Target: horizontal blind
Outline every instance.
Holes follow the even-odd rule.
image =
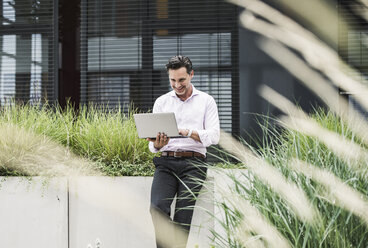
[[[359,2],[350,0],[339,0],[339,42],[338,51],[341,58],[353,68],[356,70],[352,71],[347,71],[347,74],[359,82],[368,87],[367,81],[368,79],[368,25],[367,21],[360,17],[358,10],[363,8]],[[349,103],[351,106],[359,111],[363,112],[362,107],[355,101],[354,96],[355,94],[359,94],[359,92],[343,92],[343,94],[347,94],[349,99]],[[340,28],[346,25],[349,26],[347,30]],[[367,111],[363,113],[368,117]]]
[[[224,1],[216,0],[191,1],[167,0],[146,1],[140,0],[82,0],[81,9],[81,102],[86,103],[90,102],[108,104],[111,108],[120,104],[129,105],[132,101],[141,111],[147,111],[151,109],[156,98],[170,90],[169,80],[166,72],[165,65],[170,57],[179,54],[187,56],[191,59],[195,75],[192,81],[196,88],[212,95],[218,104],[221,127],[227,131],[238,132],[239,127],[238,64],[238,16],[236,7]]]
[[[12,101],[33,102],[37,102],[44,99],[54,100],[57,81],[57,65],[54,64],[56,54],[55,49],[55,38],[57,42],[57,30],[55,14],[55,1],[57,7],[57,1],[51,0],[0,0],[0,11],[2,16],[0,32],[0,45],[1,49],[0,66],[0,105],[6,104]]]
[[[359,4],[355,1],[339,0],[339,42],[338,51],[341,58],[360,73],[350,73],[350,75],[359,81],[363,83],[367,80],[368,72],[368,23],[357,15],[357,13],[353,10],[359,8]],[[347,30],[342,29],[343,23],[348,26]]]

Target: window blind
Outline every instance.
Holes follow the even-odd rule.
[[[354,78],[363,83],[367,80],[368,70],[368,23],[360,17],[354,9],[360,8],[359,7],[358,3],[354,1],[340,0],[339,3],[339,27],[343,27],[343,23],[347,24],[348,29],[339,28],[339,43],[338,50],[341,57],[350,65],[358,71],[359,71],[363,74],[357,74],[355,75],[351,74]]]
[[[58,36],[57,25],[57,1],[49,0],[0,0],[1,25],[0,32],[0,46],[1,50],[0,59],[0,105],[8,104],[13,101],[32,102],[38,102],[46,98],[53,101],[57,96],[57,72],[58,68],[55,62],[57,58],[57,42]]]
[[[359,11],[364,9],[363,8],[358,1],[339,0],[338,10],[339,14],[339,40],[338,51],[341,58],[353,68],[356,70],[352,71],[347,71],[348,75],[367,86],[368,74],[368,23],[360,16]],[[367,112],[363,111],[362,107],[354,100],[354,95],[360,92],[341,92],[347,95],[351,106],[364,114],[368,116]],[[340,28],[348,25],[347,29]]]
[[[221,126],[225,130],[235,133],[239,133],[239,97],[238,56],[238,11],[235,6],[220,0],[187,1],[179,0],[158,0],[154,1],[140,0],[81,0],[81,102],[86,103],[90,102],[106,104],[113,108],[121,104],[127,106],[132,102],[142,111],[149,111],[157,97],[171,90],[165,66],[169,58],[178,54],[188,56],[192,61],[195,75],[192,81],[195,87],[212,95],[218,104]]]

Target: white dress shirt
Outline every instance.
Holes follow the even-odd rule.
[[[176,94],[174,90],[167,93],[159,97],[155,102],[153,108],[153,113],[174,112],[179,130],[180,129],[191,129],[198,132],[201,143],[191,138],[171,138],[167,145],[158,150],[153,146],[153,142],[149,142],[149,147],[150,151],[155,153],[159,151],[193,151],[198,152],[204,155],[206,154],[206,147],[219,143],[220,129],[217,105],[213,97],[204,92],[197,90],[192,84],[192,93],[190,97],[183,102]]]

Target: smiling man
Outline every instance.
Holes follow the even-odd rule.
[[[156,139],[149,139],[149,147],[152,152],[161,152],[161,157],[155,157],[153,161],[156,167],[151,190],[151,213],[155,230],[157,247],[186,247],[196,197],[202,186],[201,182],[206,179],[206,167],[200,165],[206,158],[206,147],[218,143],[220,134],[219,120],[217,106],[213,97],[195,88],[191,83],[194,73],[190,59],[180,55],[171,58],[166,66],[172,91],[168,92],[157,99],[153,107],[153,113],[174,112],[179,129],[179,133],[187,138],[170,139],[163,133],[157,135]],[[170,206],[176,194],[177,198],[173,220],[170,219]],[[171,225],[173,227],[168,229],[162,227]],[[164,236],[169,238],[163,240]]]

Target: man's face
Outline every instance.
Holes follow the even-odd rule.
[[[191,80],[193,76],[193,70],[189,75],[187,72],[185,67],[181,67],[181,68],[175,70],[171,69],[169,69],[169,77],[170,83],[172,88],[178,96],[184,96],[190,92],[191,86]]]

